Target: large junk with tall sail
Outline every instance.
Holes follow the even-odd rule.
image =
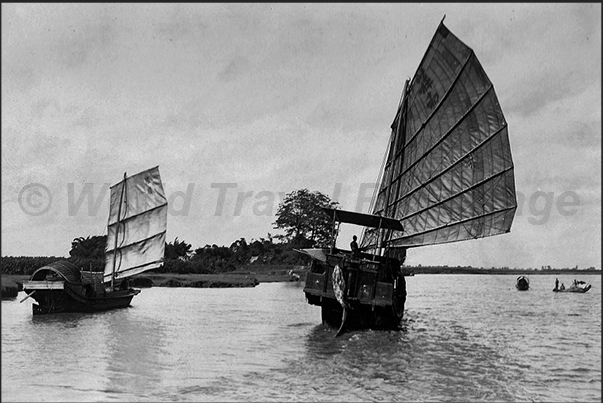
[[[63,312],[87,312],[100,311],[129,306],[134,296],[140,293],[139,289],[129,288],[128,279],[137,274],[159,267],[163,264],[167,223],[167,202],[158,168],[158,166],[129,177],[124,174],[123,180],[111,187],[104,272],[86,271],[67,260],[58,261],[37,269],[23,286],[24,291],[36,301],[33,305],[33,314],[43,314]]]
[[[330,211],[335,226],[345,222],[364,226],[359,253],[335,248],[316,250],[303,250],[313,259],[304,290],[308,303],[321,306],[323,323],[339,328],[339,335],[345,327],[394,328],[400,325],[406,299],[406,284],[401,268],[409,248],[489,237],[509,232],[517,207],[514,178],[514,169],[509,142],[507,124],[492,84],[473,51],[448,30],[441,21],[414,76],[406,81],[391,129],[391,135],[374,198],[371,203],[371,214],[360,214],[340,210]]]

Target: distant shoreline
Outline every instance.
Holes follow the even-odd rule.
[[[467,274],[486,275],[490,274],[505,275],[573,275],[577,276],[584,275],[601,275],[602,271],[598,269],[585,269],[583,270],[567,269],[535,270],[525,269],[500,269],[496,268],[492,269],[466,268],[442,267],[404,267],[405,271],[416,274]]]

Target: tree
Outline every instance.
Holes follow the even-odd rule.
[[[331,201],[329,197],[317,191],[311,192],[307,189],[300,189],[287,194],[283,202],[279,204],[276,221],[273,224],[275,229],[281,229],[285,231],[285,235],[279,237],[284,238],[289,242],[296,246],[306,247],[323,246],[328,246],[331,239],[332,221],[323,211],[321,207],[335,208],[340,204],[335,201]]]
[[[104,236],[97,236],[79,237],[74,239],[69,253],[71,257],[78,258],[95,258],[104,259],[107,236],[103,235]]]
[[[247,243],[245,238],[240,238],[240,239],[232,243],[229,249],[232,253],[231,259],[237,263],[242,264],[249,260],[249,247]]]
[[[166,243],[165,250],[164,254],[166,259],[174,259],[187,260],[190,258],[191,250],[192,246],[183,241],[179,241],[177,236],[173,242],[174,243]]]

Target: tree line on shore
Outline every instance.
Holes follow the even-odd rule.
[[[299,247],[306,247],[307,242],[275,242],[270,233],[268,238],[253,239],[249,242],[243,237],[228,246],[208,245],[193,250],[191,245],[177,238],[173,241],[166,243],[164,264],[160,268],[152,270],[157,273],[174,273],[215,274],[234,271],[246,266],[263,265],[308,265],[307,256],[293,250]],[[74,239],[67,259],[86,270],[95,271],[103,271],[105,263],[104,251],[106,236],[91,236]],[[23,256],[7,256],[1,258],[2,274],[32,274],[36,269],[45,265],[65,258],[52,256],[48,257],[40,256],[35,257]]]
[[[191,244],[177,238],[165,244],[164,265],[152,271],[159,273],[178,273],[213,274],[231,272],[246,266],[261,265],[309,265],[308,256],[293,249],[325,246],[330,242],[331,232],[331,221],[322,211],[323,207],[333,208],[338,206],[337,202],[331,201],[329,197],[317,191],[311,192],[307,189],[301,189],[288,193],[276,212],[277,219],[273,224],[275,229],[282,230],[283,234],[272,236],[269,232],[266,238],[252,239],[248,242],[244,237],[232,242],[230,246],[207,245],[194,249]],[[103,272],[105,263],[106,234],[75,238],[72,243],[68,259],[86,270]],[[9,257],[1,257],[2,274],[31,274],[38,268],[62,258],[58,257]]]

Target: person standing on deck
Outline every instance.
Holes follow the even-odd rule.
[[[360,254],[360,250],[357,243],[357,236],[355,235],[353,235],[353,239],[351,243],[350,242],[350,247],[353,255],[355,256],[359,256]]]
[[[558,278],[556,278],[555,284],[555,288],[553,289],[558,290],[558,287],[559,283]]]

